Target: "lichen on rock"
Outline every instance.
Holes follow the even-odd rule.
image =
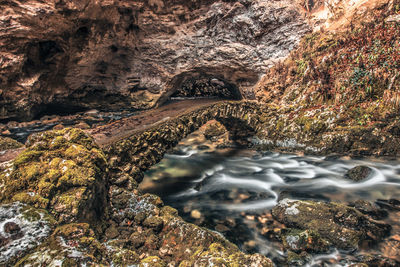
[[[0,174],[2,186],[0,198],[2,202],[10,202],[17,201],[48,210],[56,218],[59,223],[65,223],[79,220],[94,223],[98,221],[102,214],[106,205],[105,192],[107,169],[107,162],[104,154],[95,144],[92,138],[79,129],[64,129],[64,130],[41,133],[31,136],[27,143],[27,149],[20,154],[13,162],[11,173]]]

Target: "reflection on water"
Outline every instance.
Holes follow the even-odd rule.
[[[362,199],[374,202],[379,199],[400,198],[400,163],[395,161],[362,160],[291,155],[266,152],[262,153],[248,150],[213,149],[211,144],[203,145],[201,150],[196,149],[200,143],[185,141],[160,163],[147,172],[141,189],[161,196],[166,204],[177,208],[184,219],[219,231],[245,251],[262,253],[274,259],[278,266],[283,259],[284,253],[279,242],[274,242],[268,230],[281,227],[271,217],[269,212],[277,203],[278,199],[285,197],[293,199],[306,199],[344,202],[348,203]],[[318,266],[323,263],[329,266],[344,266],[350,263],[356,255],[346,252],[332,250],[328,255],[314,255],[310,265]],[[359,165],[367,165],[373,170],[368,179],[360,182],[354,182],[343,177],[348,170]],[[398,250],[384,246],[391,242],[384,242],[373,250],[396,259],[400,257]],[[393,226],[392,235],[400,234],[399,213],[393,213],[385,220]]]

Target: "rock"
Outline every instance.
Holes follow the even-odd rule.
[[[155,267],[165,267],[168,265],[165,262],[158,257],[156,256],[151,256],[146,258],[141,261],[139,266],[142,267],[150,266]]]
[[[98,241],[93,231],[88,224],[82,223],[77,224],[66,224],[56,228],[47,241],[24,257],[17,262],[17,266],[38,265],[55,266],[62,262],[65,264],[71,264],[68,266],[78,266],[84,263],[90,265],[99,265],[108,261],[108,257],[112,258],[116,254],[121,251],[115,249],[115,252],[107,251],[105,246]]]
[[[95,224],[100,222],[106,203],[106,192],[105,187],[107,172],[107,162],[104,154],[94,142],[92,138],[81,130],[68,128],[60,131],[52,131],[31,135],[26,144],[27,148],[13,162],[13,169],[7,178],[4,173],[0,173],[0,179],[4,184],[0,196],[0,201],[18,201],[39,208],[47,209],[61,223],[73,222],[78,220]]]
[[[99,114],[99,111],[95,109],[93,109],[91,110],[87,111],[83,114],[90,116],[91,116]]]
[[[399,266],[400,262],[394,259],[387,258],[382,256],[382,255],[371,255],[366,254],[368,255],[362,255],[358,257],[358,260],[364,264],[365,264],[368,266],[378,266],[391,267],[395,267]]]
[[[244,95],[252,96],[251,88],[274,60],[286,56],[296,45],[301,37],[311,30],[302,14],[304,10],[291,1],[283,0],[271,2],[267,0],[247,1],[230,1],[214,0],[207,2],[198,0],[173,2],[164,0],[154,1],[106,1],[86,0],[82,2],[68,2],[59,4],[34,0],[27,3],[11,0],[2,5],[5,23],[0,25],[0,50],[2,54],[0,66],[0,119],[16,117],[23,120],[28,120],[43,112],[58,111],[68,113],[85,109],[94,109],[149,108],[165,100],[183,85],[193,86],[196,80],[206,79],[208,83],[200,83],[199,87],[205,87],[200,92],[208,93],[208,88],[218,89],[223,95],[226,90],[239,88]]]
[[[371,219],[357,210],[344,204],[309,201],[304,201],[284,199],[279,202],[272,210],[272,214],[275,219],[289,227],[297,228],[305,230],[312,230],[318,232],[320,236],[328,241],[336,247],[340,249],[345,249],[352,250],[357,249],[359,244],[364,240],[371,240],[374,242],[378,242],[390,232],[391,227],[387,224],[378,222]]]
[[[375,203],[379,206],[390,211],[400,211],[400,201],[396,199],[382,200],[384,199],[378,199]]]
[[[191,213],[191,217],[195,219],[200,219],[202,216],[201,212],[198,210],[192,210]]]
[[[140,233],[136,232],[132,234],[129,239],[130,239],[132,246],[137,249],[138,248],[144,245],[145,241],[146,241],[146,237],[144,233]]]
[[[389,16],[387,19],[386,17],[386,22],[391,23],[400,23],[400,15],[393,15]]]
[[[216,231],[221,232],[221,233],[226,232],[230,230],[230,228],[222,224],[217,224],[215,228]]]
[[[311,255],[305,252],[298,254],[292,251],[289,251],[287,257],[287,262],[289,266],[302,266],[306,265],[310,260],[311,262]]]
[[[12,235],[19,233],[21,230],[22,229],[18,226],[19,225],[13,222],[7,222],[4,226],[4,232]]]
[[[73,127],[75,128],[82,129],[82,130],[86,129],[90,129],[90,125],[88,125],[88,124],[84,122],[81,122],[77,124]]]
[[[117,236],[118,238],[119,233],[117,229],[117,228],[113,225],[111,226],[106,230],[105,235],[108,240],[115,239]]]
[[[345,175],[345,177],[349,179],[358,182],[367,179],[372,172],[372,170],[370,167],[366,166],[356,166],[348,171]]]
[[[0,266],[13,266],[16,260],[41,244],[50,234],[55,224],[55,220],[44,210],[35,208],[19,203],[14,203],[12,204],[0,205],[0,219],[4,224],[0,231]]]
[[[54,129],[52,130],[61,130],[65,128],[62,124],[58,124],[52,128]]]
[[[18,148],[23,147],[23,144],[11,138],[5,137],[0,136],[0,151],[2,151],[10,149],[14,149]]]
[[[354,202],[349,204],[351,206],[355,208],[364,214],[371,216],[374,219],[379,220],[384,218],[388,216],[388,212],[379,207],[377,204],[372,203],[368,201],[362,200],[358,200]]]
[[[227,129],[220,123],[216,121],[209,124],[208,123],[205,130],[204,131],[205,138],[209,140],[214,139],[222,135],[227,132]]]
[[[147,218],[143,221],[143,226],[150,228],[151,228],[156,232],[162,231],[161,230],[162,228],[164,223],[162,219],[162,218],[156,216],[152,216]]]
[[[284,247],[288,250],[298,253],[303,251],[310,252],[320,253],[328,251],[330,245],[328,241],[324,240],[319,233],[313,230],[284,229],[282,229],[281,233],[281,237]]]

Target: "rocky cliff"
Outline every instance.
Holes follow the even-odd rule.
[[[310,28],[303,15],[304,11],[299,3],[287,0],[227,1],[218,0],[166,1],[159,0],[115,1],[82,0],[43,1],[33,0],[26,1],[9,0],[0,2],[0,118],[26,120],[43,113],[66,113],[85,108],[114,109],[124,107],[149,108],[165,100],[177,90],[183,88],[200,88],[207,87],[205,95],[214,90],[228,89],[228,96],[253,97],[252,87],[275,59],[285,57],[296,45],[300,39]]]

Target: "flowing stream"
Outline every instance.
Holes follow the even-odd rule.
[[[141,185],[141,190],[160,195],[166,204],[178,209],[180,215],[186,220],[217,231],[239,246],[243,251],[261,253],[271,258],[279,267],[285,260],[285,253],[280,244],[268,235],[266,228],[274,228],[270,211],[281,198],[306,199],[350,203],[361,199],[373,202],[382,199],[400,198],[400,162],[395,160],[369,159],[356,159],[332,157],[301,156],[293,154],[283,154],[268,152],[260,152],[244,149],[220,149],[213,147],[211,143],[202,139],[198,133],[186,139],[159,163],[146,172],[144,181]],[[400,252],[388,242],[384,241],[372,248],[355,252],[338,251],[333,249],[326,255],[314,255],[308,266],[349,266],[360,253],[376,253],[399,260]],[[371,167],[373,171],[367,179],[360,182],[354,182],[345,178],[345,172],[358,165],[365,165]],[[400,235],[399,211],[390,214],[384,221],[392,225],[392,235]]]

